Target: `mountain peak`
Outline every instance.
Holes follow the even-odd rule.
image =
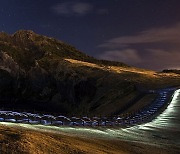
[[[34,31],[30,30],[20,30],[16,31],[13,35],[25,34],[29,34],[33,35],[33,34],[37,35]]]
[[[30,69],[35,64],[35,60],[39,60],[43,61],[45,58],[49,60],[50,61],[52,57],[59,60],[64,58],[69,59],[74,59],[82,61],[90,62],[95,63],[106,65],[111,65],[126,66],[128,66],[122,63],[105,61],[98,60],[83,53],[74,47],[68,44],[58,40],[42,35],[37,34],[31,30],[20,30],[11,35],[5,34],[7,33],[2,33],[2,37],[0,34],[0,39],[1,43],[0,50],[6,52],[10,55],[11,55],[14,60],[22,66],[20,67],[28,68]]]
[[[39,35],[37,34],[31,30],[20,30],[16,32],[12,35],[12,37],[23,40],[33,40],[33,38],[34,38]]]

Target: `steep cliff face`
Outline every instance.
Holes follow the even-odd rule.
[[[136,95],[135,85],[142,81],[146,82],[151,78],[153,82],[157,77],[160,82],[160,77],[154,75],[154,72],[132,68],[122,63],[99,60],[97,60],[84,54],[73,47],[67,44],[52,38],[36,34],[34,32],[30,31],[21,30],[12,35],[9,35],[5,33],[0,33],[0,107],[4,107],[46,111],[50,111],[68,114],[111,114],[126,104],[129,99],[125,99]],[[177,76],[173,81],[176,82],[180,80]]]

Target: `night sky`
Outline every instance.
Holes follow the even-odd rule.
[[[134,66],[156,70],[159,70],[167,68],[180,69],[180,0],[70,0],[72,1],[64,0],[0,0],[0,30],[12,34],[20,29],[31,30],[37,33],[56,38],[72,45],[78,49],[90,55],[100,59],[114,60],[124,62]]]

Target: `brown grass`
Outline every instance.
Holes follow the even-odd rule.
[[[132,113],[135,112],[140,109],[141,109],[151,103],[157,96],[157,94],[146,94],[143,98],[138,101],[124,112],[128,113]]]
[[[123,73],[127,72],[131,73],[135,73],[147,76],[148,77],[156,78],[167,77],[180,77],[180,75],[179,74],[171,73],[172,72],[168,73],[158,73],[154,71],[150,70],[143,69],[134,67],[129,67],[113,66],[107,66],[99,65],[94,63],[86,62],[78,60],[72,59],[68,59],[66,58],[65,60],[71,63],[75,64],[77,65],[73,65],[77,67],[80,66],[85,66],[95,68],[101,69],[103,70],[112,72],[117,73]]]
[[[128,67],[112,66],[104,66],[92,63],[81,61],[73,59],[64,59],[67,61],[71,63],[76,64],[76,66],[85,66],[95,68],[101,69],[106,71],[110,71],[116,73],[120,73],[127,72],[136,73],[143,74],[149,76],[155,77],[155,74],[157,74],[153,71],[141,69],[132,67]]]
[[[128,153],[124,150],[121,150],[118,146],[110,144],[111,143],[105,142],[101,142],[100,140],[86,139],[76,137],[61,135],[50,134],[50,133],[37,132],[30,130],[25,129],[5,127],[6,126],[1,126],[0,129],[0,141],[1,139],[0,148],[0,152],[3,153],[11,153],[18,154],[22,153],[41,154],[47,153],[58,154],[69,154],[67,153],[77,154],[90,153],[88,154],[110,153],[114,154],[121,153]]]
[[[112,154],[139,153],[156,154],[161,153],[165,154],[170,152],[172,153],[174,152],[167,149],[161,148],[157,146],[151,146],[143,144],[130,142],[121,141],[116,139],[113,140],[97,139],[86,136],[87,137],[79,137],[67,134],[59,134],[42,132],[23,128],[19,127],[14,128],[8,126],[0,125],[0,153],[7,154],[9,153],[14,154]]]

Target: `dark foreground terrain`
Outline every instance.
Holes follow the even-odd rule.
[[[165,154],[169,153],[174,154],[173,149],[169,149],[169,147],[165,147],[163,148],[158,146],[145,144],[126,141],[121,141],[117,139],[101,139],[91,138],[91,136],[81,137],[77,137],[76,135],[60,133],[58,134],[46,132],[37,131],[29,129],[18,127],[8,127],[1,124],[0,127],[0,152],[4,154],[8,153],[21,154],[27,153],[25,154],[42,154],[47,153],[56,154],[65,154],[69,153],[76,154],[103,154],[122,154],[146,153],[149,154]]]

